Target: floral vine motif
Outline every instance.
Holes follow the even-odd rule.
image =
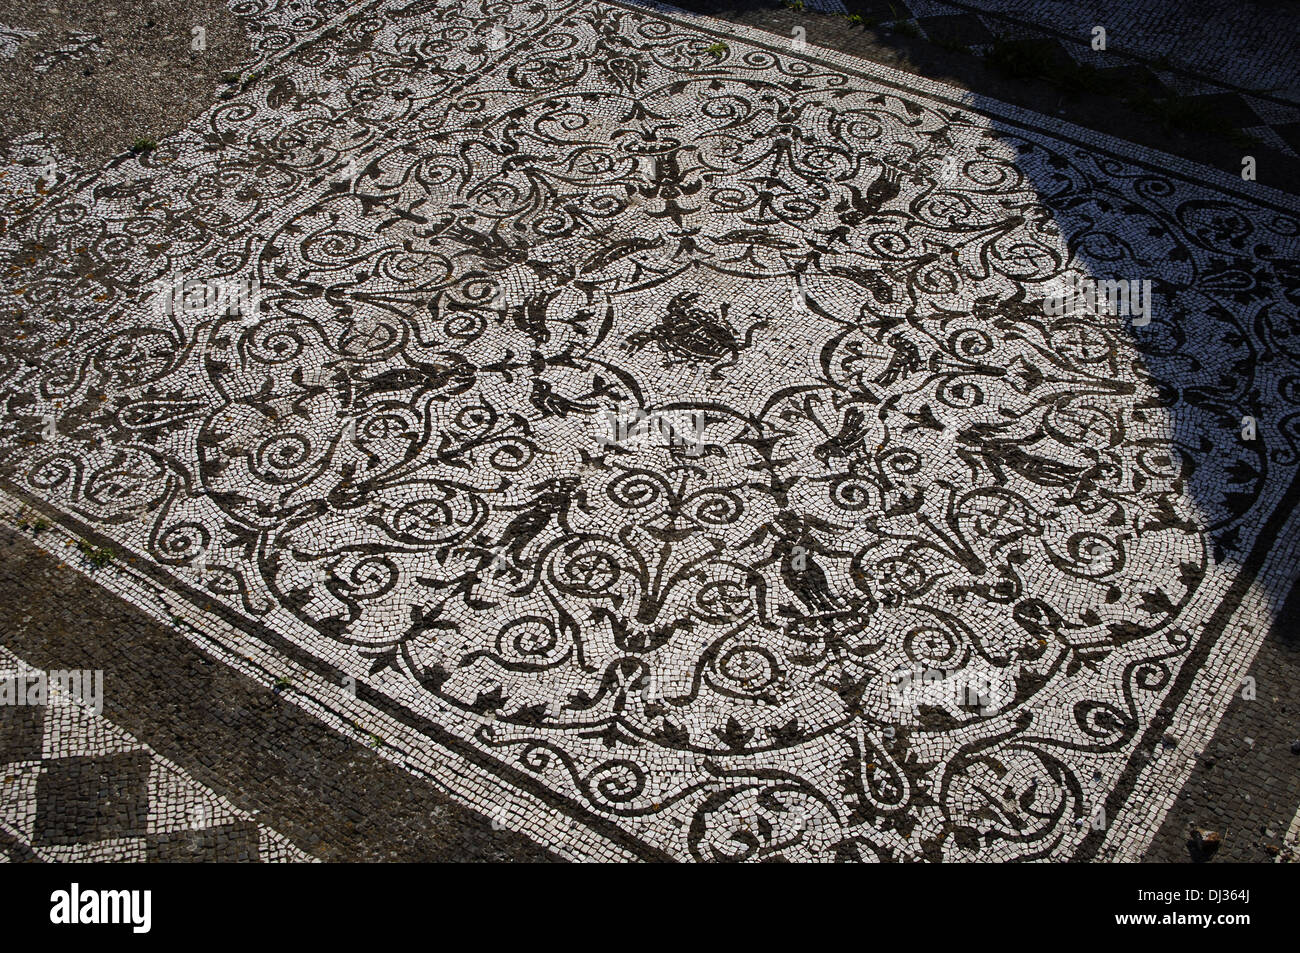
[[[195,572],[212,595],[249,616],[292,620],[290,635],[536,777],[540,784],[666,850],[695,859],[1042,857],[1073,849],[1103,776],[1112,780],[1225,588],[1226,562],[1246,551],[1297,461],[1296,219],[1030,133],[994,132],[977,115],[780,51],[714,38],[659,14],[588,2],[446,6],[401,1],[334,9],[277,23],[260,48],[269,74],[148,155],[121,162],[29,209],[6,211],[5,261],[24,275],[0,322],[6,478],[183,576]],[[1105,264],[1158,275],[1156,319],[1145,338],[1119,321],[1043,310],[1054,281]],[[175,273],[256,280],[262,295],[253,314],[164,313],[150,306],[149,285]],[[606,416],[628,406],[701,421],[689,452],[672,439],[629,446],[606,438]],[[1241,406],[1284,423],[1253,446],[1232,438]],[[284,13],[273,0],[244,8],[251,20]]]

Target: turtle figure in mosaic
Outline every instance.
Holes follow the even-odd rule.
[[[750,346],[758,332],[770,322],[758,314],[751,315],[755,322],[745,332],[743,340],[739,340],[735,329],[728,319],[729,303],[723,302],[716,313],[695,305],[701,295],[697,292],[684,292],[676,295],[668,302],[665,314],[657,324],[647,331],[633,333],[628,339],[628,350],[634,353],[649,343],[656,343],[672,361],[715,364],[709,375],[713,380],[719,380],[724,369],[735,366],[742,349]]]

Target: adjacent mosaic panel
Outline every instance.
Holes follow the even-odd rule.
[[[102,700],[103,674],[90,672],[63,670],[51,673],[31,668],[6,649],[0,652],[0,815],[0,857],[6,860],[40,860],[48,862],[290,862],[304,862],[312,859],[282,837],[113,724],[96,709]]]

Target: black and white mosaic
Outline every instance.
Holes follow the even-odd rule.
[[[0,860],[40,859],[47,862],[216,861],[247,862],[306,862],[312,859],[282,837],[105,718],[91,699],[102,699],[102,672],[40,671],[29,666],[7,649],[0,648],[0,693],[9,693],[0,709]],[[93,690],[82,690],[82,681],[98,683]]]
[[[540,804],[585,829],[561,846],[574,856],[668,856],[686,859],[1067,859],[1117,825],[1118,781],[1190,693],[1232,694],[1264,621],[1237,608],[1286,578],[1287,527],[1300,435],[1300,222],[1292,199],[879,67],[658,9],[598,2],[322,4],[312,15],[256,0],[238,11],[266,26],[257,66],[238,93],[162,144],[5,204],[0,344],[5,489],[119,558],[126,573],[189,605],[214,640],[234,631],[314,674],[304,702],[326,710],[345,694],[385,713],[391,757],[440,779],[481,810],[546,839]],[[1132,282],[1131,314],[1051,309],[1050,298],[1081,280]],[[453,756],[496,781],[459,787],[447,775]],[[1161,747],[1173,773],[1188,755],[1177,739]]]
[[[23,42],[38,35],[33,31],[7,26],[0,23],[0,58],[11,59],[15,56],[19,47]]]

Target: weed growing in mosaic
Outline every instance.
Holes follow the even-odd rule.
[[[102,547],[97,547],[85,539],[77,540],[76,546],[88,565],[95,569],[100,569],[110,564],[116,556],[112,548]]]

